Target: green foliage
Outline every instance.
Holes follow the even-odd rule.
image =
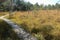
[[[48,33],[53,29],[54,29],[52,25],[44,25],[40,28],[40,32],[41,30],[44,34],[44,32]]]
[[[17,36],[12,30],[12,29],[8,24],[1,20],[0,21],[0,40],[20,40]]]
[[[36,10],[39,10],[40,8],[39,4],[37,3],[32,7]]]
[[[40,32],[40,29],[36,28],[33,28],[31,32],[31,33],[35,33],[36,34]]]
[[[26,2],[18,0],[16,3],[17,5],[17,10],[25,10],[23,11],[27,10],[31,10],[32,5],[33,6],[30,2]]]
[[[43,5],[43,4],[40,5],[37,3],[33,5],[33,4],[31,4],[30,2],[26,2],[24,0],[13,0],[13,3],[12,4],[16,4],[13,6],[13,10],[17,10],[17,11],[27,11],[27,10],[54,10],[54,9],[60,9],[60,4],[56,3],[55,5],[50,5],[50,4],[49,5]],[[2,3],[2,2],[0,2],[0,12],[2,10],[2,11],[9,11],[11,6],[10,6],[10,2],[11,2],[10,0],[6,1]],[[4,5],[2,6],[2,5]],[[2,8],[1,8],[2,7]]]
[[[45,40],[42,34],[35,34],[35,36],[36,36],[38,40]]]
[[[54,30],[53,26],[49,25],[43,25],[42,27],[38,28],[33,28],[32,31],[34,33],[42,32],[45,33],[49,33],[53,28]]]
[[[43,10],[44,9],[44,5],[42,3],[40,6],[40,10]]]
[[[53,39],[53,35],[50,34],[53,29],[54,29],[52,25],[43,25],[42,27],[38,28],[34,28],[32,29],[32,33],[33,33],[37,34],[35,35],[38,39],[39,40],[52,40]]]

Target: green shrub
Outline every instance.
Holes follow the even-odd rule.
[[[13,32],[11,27],[5,22],[2,20],[0,20],[0,39],[3,40],[20,40],[15,33],[16,32]]]
[[[43,32],[47,33],[51,32],[54,28],[52,25],[42,25],[44,26],[40,27],[40,32],[42,32],[45,33]]]
[[[49,33],[51,33],[51,31],[55,28],[51,25],[43,25],[39,28],[33,28],[31,32],[31,33],[35,33],[37,35],[35,35],[38,39],[39,40],[52,40],[53,39],[53,35]],[[37,34],[40,33],[39,35]],[[42,37],[42,35],[43,35],[43,36]]]
[[[38,40],[45,40],[42,34],[35,34],[35,36],[36,36]]]
[[[36,28],[33,28],[31,31],[31,33],[35,33],[36,34],[40,32],[40,29]]]

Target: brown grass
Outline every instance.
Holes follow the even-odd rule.
[[[19,11],[14,14],[12,19],[10,20],[12,20],[18,24],[20,25],[21,24],[26,24],[30,30],[35,27],[38,28],[43,25],[52,25],[59,28],[60,26],[60,10],[35,10],[33,11],[29,11],[29,13],[26,11]],[[0,12],[1,16],[3,14],[7,14],[9,12]]]
[[[12,20],[18,24],[20,25],[24,25],[25,26],[24,28],[26,28],[27,30],[31,31],[33,28],[36,28],[38,29],[44,25],[52,25],[55,29],[57,28],[60,29],[60,10],[38,10],[38,11],[37,10],[34,10],[34,11],[29,11],[29,13],[26,10],[25,12],[22,12],[20,11],[15,13],[15,15],[14,14]],[[26,27],[28,27],[26,28]],[[28,29],[27,28],[28,28]]]
[[[16,14],[12,16],[14,17],[12,20],[19,24],[25,23],[29,26],[32,27],[37,27],[37,25],[40,26],[40,25],[44,25],[48,24],[49,25],[53,25],[57,27],[59,27],[60,25],[59,26],[60,22],[60,11],[54,10],[41,10],[37,11],[29,11],[29,13],[27,12],[16,12]],[[34,26],[34,25],[35,25],[36,26]]]
[[[17,23],[17,24],[22,26],[23,28],[31,33],[32,32],[33,33],[37,33],[37,35],[44,34],[42,36],[45,37],[45,36],[48,37],[54,37],[54,39],[53,40],[58,40],[59,39],[60,40],[59,37],[60,39],[60,10],[35,10],[33,11],[28,11],[30,12],[26,11],[19,11],[14,14],[11,19],[13,21]],[[41,36],[38,36],[38,38],[41,37]],[[50,31],[50,29],[51,29],[51,30]],[[48,36],[48,35],[49,35],[50,36]],[[53,35],[54,36],[52,36],[52,35]],[[52,38],[50,38],[50,39],[51,39]],[[56,38],[57,39],[55,39],[55,38]]]
[[[2,16],[6,14],[8,14],[8,12],[0,12],[0,16]]]

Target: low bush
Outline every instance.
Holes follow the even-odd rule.
[[[5,22],[2,20],[0,20],[0,40],[20,40],[15,33],[16,32],[13,32],[11,27]]]

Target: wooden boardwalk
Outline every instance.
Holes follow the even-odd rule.
[[[22,26],[19,26],[10,20],[3,17],[8,16],[6,15],[1,17],[0,18],[0,19],[4,20],[6,23],[10,25],[13,30],[17,35],[20,39],[21,40],[36,40],[38,39],[27,32],[22,28],[20,27]]]

